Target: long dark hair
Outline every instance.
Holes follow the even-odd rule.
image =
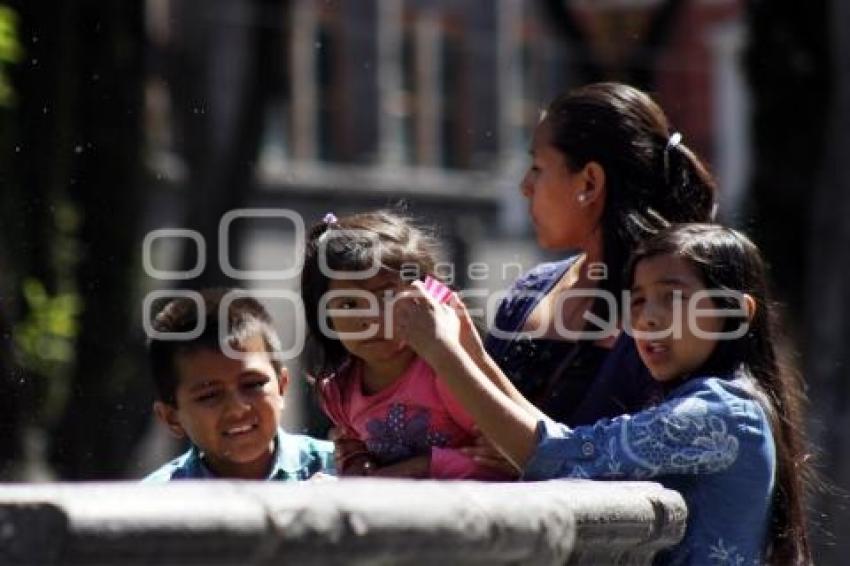
[[[805,564],[811,561],[806,524],[806,489],[813,481],[813,472],[809,465],[803,426],[803,411],[805,399],[801,377],[790,361],[780,324],[779,306],[771,300],[766,266],[756,246],[746,237],[733,229],[711,224],[685,224],[669,227],[644,241],[635,251],[627,266],[625,278],[631,285],[637,263],[649,257],[671,254],[686,261],[696,269],[707,289],[716,289],[748,294],[755,300],[756,309],[747,334],[736,339],[719,341],[712,354],[701,371],[715,375],[749,375],[754,395],[766,413],[775,439],[777,460],[777,486],[774,492],[767,559],[770,564]],[[739,307],[734,297],[717,301],[719,308],[732,309]],[[742,321],[729,317],[724,330],[732,331]]]
[[[331,280],[322,264],[334,271],[366,271],[375,265],[415,278],[434,274],[439,252],[438,242],[429,230],[416,224],[412,219],[392,210],[384,209],[337,218],[331,217],[312,226],[308,232],[301,281],[301,294],[305,309],[308,330],[307,357],[308,371],[315,377],[338,369],[348,357],[348,352],[340,341],[322,332],[319,318],[320,302],[327,291]]]
[[[591,84],[571,91],[554,99],[544,113],[543,119],[552,129],[552,145],[562,153],[571,169],[580,169],[590,162],[596,162],[605,170],[606,196],[602,217],[603,258],[607,266],[608,278],[599,286],[617,296],[622,290],[622,272],[630,253],[637,243],[659,225],[659,221],[673,223],[710,221],[713,214],[715,198],[715,181],[698,157],[682,143],[671,143],[674,132],[661,108],[645,93],[628,85],[612,82]],[[605,301],[599,301],[596,310],[605,311]]]

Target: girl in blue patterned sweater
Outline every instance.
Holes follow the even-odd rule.
[[[641,359],[666,392],[662,402],[644,411],[573,428],[551,421],[513,389],[477,341],[464,305],[456,303],[454,312],[417,290],[398,309],[397,328],[414,348],[432,365],[476,421],[484,435],[531,480],[577,477],[599,479],[654,479],[682,494],[689,508],[687,530],[681,543],[658,557],[660,564],[800,564],[810,562],[803,497],[806,472],[801,422],[802,386],[778,357],[776,312],[768,298],[764,263],[756,247],[738,232],[721,226],[692,224],[667,228],[638,247],[629,263],[625,326],[635,336]]]

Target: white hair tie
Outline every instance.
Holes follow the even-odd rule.
[[[677,131],[670,135],[666,144],[663,155],[665,179],[668,185],[670,181],[669,160],[670,151],[676,148],[681,144],[683,137],[681,133]]]
[[[668,152],[678,146],[682,141],[683,137],[681,133],[677,131],[672,134],[669,138],[666,146],[665,151]]]

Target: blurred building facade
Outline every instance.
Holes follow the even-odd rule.
[[[608,76],[617,79],[621,63],[629,56],[648,66],[653,92],[690,145],[711,161],[720,174],[734,177],[722,186],[745,182],[729,146],[741,157],[746,151],[747,96],[739,63],[745,39],[740,0],[701,0],[685,2],[665,31],[667,37],[657,53],[641,53],[650,18],[664,2],[657,0],[613,0],[565,2],[590,46],[577,53],[549,17],[544,2],[469,0],[464,2],[409,0],[230,2],[228,10],[213,2],[192,4],[191,0],[149,0],[148,31],[160,59],[168,59],[192,46],[187,29],[273,28],[280,43],[257,55],[274,58],[280,80],[258,83],[269,92],[262,106],[251,110],[264,120],[263,137],[254,168],[254,188],[267,192],[320,194],[344,190],[352,200],[363,194],[451,199],[480,199],[503,208],[516,208],[517,202],[493,189],[501,183],[517,184],[524,163],[529,134],[545,104],[562,91],[588,81],[579,71],[579,57],[592,57]],[[148,93],[148,120],[152,153],[173,158],[151,163],[160,173],[180,175],[180,134],[173,131],[175,106],[167,73],[153,64]],[[238,88],[239,74],[225,69],[242,63],[237,56],[211,62],[221,68],[209,93]],[[198,99],[192,112],[215,119],[210,110],[213,101]],[[521,214],[498,227],[499,231],[525,229]],[[248,41],[253,35],[244,29],[238,39]]]

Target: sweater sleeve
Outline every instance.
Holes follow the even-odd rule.
[[[538,423],[536,449],[524,470],[523,479],[536,480],[570,477],[620,479],[641,479],[664,475],[689,475],[717,473],[729,468],[738,458],[741,435],[756,434],[762,430],[752,401],[729,402],[710,389],[702,389],[635,414],[600,420],[593,425],[570,428],[547,419]]]

